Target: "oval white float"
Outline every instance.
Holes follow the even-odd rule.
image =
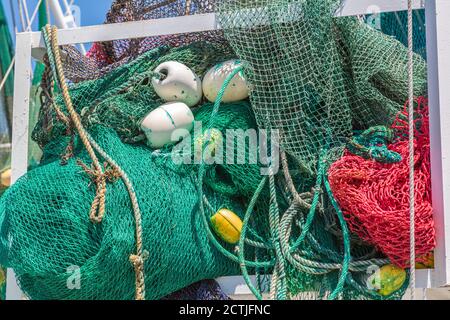
[[[208,71],[204,77],[202,85],[204,94],[207,99],[214,103],[222,86],[226,79],[235,69],[241,65],[240,60],[229,60],[215,66]],[[234,102],[244,100],[249,97],[249,89],[246,81],[241,72],[235,75],[229,84],[223,95],[222,102]]]
[[[165,101],[170,102],[175,101],[184,103],[190,107],[194,106],[199,103],[202,97],[202,87],[201,80],[190,68],[185,65],[175,61],[169,61],[159,65],[154,71],[163,74],[165,78],[161,79],[153,78],[152,83],[155,91],[159,97]]]
[[[184,129],[185,133],[181,131],[177,133],[177,138],[182,138],[188,135],[193,128],[194,116],[191,110],[185,103],[179,102],[169,102],[157,108],[149,113],[141,122],[141,128],[144,132],[147,138],[147,144],[154,149],[158,149],[167,144],[176,143],[177,141],[172,141],[172,135],[176,129]]]

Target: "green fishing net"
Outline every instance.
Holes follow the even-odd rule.
[[[398,40],[406,46],[407,46],[408,33],[407,22],[407,11],[396,12],[384,13],[376,15],[372,21],[371,25],[385,34],[393,37]],[[414,51],[426,59],[426,40],[425,17],[425,9],[413,10],[413,47]]]
[[[142,214],[144,248],[147,252],[145,263],[146,299],[159,299],[200,280],[241,274],[244,266],[259,279],[270,277],[278,298],[301,298],[311,294],[314,298],[367,299],[398,299],[408,283],[390,297],[382,297],[367,286],[367,266],[388,263],[382,254],[348,233],[326,184],[326,167],[341,156],[346,143],[355,130],[390,124],[407,99],[407,50],[401,43],[353,18],[334,18],[333,14],[340,2],[332,0],[261,0],[239,1],[225,0],[217,4],[218,15],[226,40],[194,42],[176,47],[161,45],[93,80],[67,82],[71,98],[83,125],[93,138],[126,172],[134,186]],[[0,200],[0,263],[13,268],[26,295],[34,299],[132,299],[135,291],[134,269],[128,258],[136,249],[135,222],[128,193],[122,180],[111,177],[107,184],[105,217],[101,224],[90,222],[89,213],[95,193],[95,184],[79,164],[79,160],[89,165],[91,161],[68,117],[63,98],[57,89],[47,85],[50,96],[42,105],[32,137],[44,151],[41,163],[18,181]],[[155,93],[151,84],[154,69],[164,61],[177,61],[187,65],[200,76],[217,63],[237,57],[244,62],[244,73],[250,85],[250,100],[226,104],[215,104],[204,101],[193,111],[195,119],[224,133],[228,129],[280,131],[282,151],[286,152],[287,173],[284,167],[269,177],[261,175],[261,170],[268,163],[244,164],[205,164],[201,185],[199,178],[203,164],[175,164],[172,157],[173,145],[155,151],[147,147],[139,123],[144,116],[164,103]],[[230,208],[242,218],[250,214],[244,248],[228,245],[215,238],[204,221],[222,207]],[[416,95],[426,93],[426,64],[418,54],[414,56]],[[302,199],[301,205],[295,201],[289,178]],[[237,254],[245,249],[244,263],[238,263]],[[246,145],[245,153],[248,157],[252,149]],[[78,271],[79,288],[75,289],[76,277]],[[50,75],[44,72],[44,86]]]
[[[135,289],[134,271],[129,258],[135,247],[134,219],[127,191],[121,180],[109,181],[107,187],[106,214],[102,224],[96,225],[89,220],[89,213],[96,186],[79,164],[79,160],[87,164],[91,161],[78,138],[54,110],[43,107],[33,135],[43,150],[41,165],[30,171],[8,190],[2,198],[0,216],[2,231],[1,261],[14,269],[20,285],[28,297],[35,299],[133,299]],[[83,122],[95,141],[108,152],[127,173],[135,186],[140,206],[143,213],[144,247],[148,252],[145,268],[147,292],[147,299],[161,298],[200,280],[238,274],[238,266],[213,247],[207,238],[206,229],[198,210],[198,197],[196,189],[196,165],[176,165],[168,154],[156,154],[141,141],[138,122],[147,113],[161,104],[148,81],[150,73],[161,61],[176,60],[192,66],[194,61],[202,61],[203,65],[195,65],[194,69],[200,74],[218,61],[232,56],[231,52],[223,51],[207,43],[198,43],[178,49],[159,48],[144,55],[137,60],[96,81],[90,81],[72,86],[71,93],[77,111],[84,116]],[[242,216],[246,199],[243,195],[253,193],[259,182],[259,165],[248,165],[237,169],[238,165],[209,166],[206,173],[206,187],[204,194],[210,206],[208,215],[213,215],[219,208],[228,208]],[[215,128],[224,132],[228,128],[250,129],[257,127],[248,101],[224,104],[216,118]],[[205,103],[193,113],[197,121],[201,121],[206,129],[213,107],[211,103]],[[80,289],[72,289],[70,274],[80,272]],[[55,105],[63,106],[62,97],[56,94]],[[71,156],[61,164],[70,144]],[[232,253],[232,246],[223,244]],[[262,228],[260,234],[268,237]]]
[[[219,21],[224,30],[227,39],[240,58],[248,63],[245,73],[252,84],[251,100],[259,126],[266,128],[275,128],[282,131],[281,142],[286,151],[295,156],[302,166],[313,170],[318,155],[328,136],[337,141],[350,137],[354,128],[366,128],[376,124],[388,124],[407,99],[407,57],[405,45],[374,30],[353,17],[334,18],[334,13],[341,2],[336,0],[260,0],[242,1],[226,0],[219,3]],[[416,95],[423,94],[426,89],[426,64],[417,54],[414,58],[415,77],[414,82]]]
[[[343,148],[355,130],[360,130],[376,125],[389,125],[407,99],[408,86],[407,65],[407,48],[395,39],[375,30],[354,17],[333,17],[341,1],[329,0],[319,1],[297,0],[263,0],[243,1],[225,0],[218,5],[219,23],[224,29],[224,35],[239,57],[246,62],[244,71],[251,84],[251,101],[259,128],[280,129],[282,148],[294,159],[290,166],[292,172],[303,171],[312,178],[319,174],[320,153],[328,149],[325,159],[331,163],[342,155]],[[290,293],[316,291],[329,293],[331,288],[339,287],[338,278],[343,275],[331,270],[325,275],[313,275],[326,263],[342,261],[345,239],[339,226],[335,208],[330,207],[323,211],[322,220],[316,217],[309,230],[310,235],[299,248],[301,256],[311,259],[304,264],[317,269],[311,271],[287,263],[288,285]],[[371,294],[364,283],[363,273],[352,272],[345,282],[340,298],[380,298]],[[413,58],[415,95],[426,95],[426,62],[416,53]],[[351,239],[352,256],[355,261],[379,257],[357,239]],[[296,182],[298,193],[311,191],[311,185]],[[299,218],[297,236],[307,225]],[[323,205],[328,201],[327,196],[322,196],[320,201]],[[325,193],[324,186],[318,186]]]

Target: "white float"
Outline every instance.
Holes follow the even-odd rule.
[[[242,64],[239,60],[229,60],[215,66],[208,71],[204,77],[202,86],[204,95],[209,101],[214,102],[227,77],[237,68]],[[241,72],[240,72],[233,77],[233,78],[226,89],[221,102],[232,102],[244,100],[249,97],[249,89],[246,81]]]
[[[159,149],[165,145],[178,142],[177,141],[173,141],[172,136],[175,130],[180,129],[184,129],[184,131],[177,131],[177,138],[181,138],[187,136],[192,129],[193,128],[194,116],[191,110],[185,103],[179,102],[169,102],[159,107],[152,111],[146,116],[144,118],[141,123],[141,127],[147,138],[147,144],[154,149]]]
[[[175,61],[169,61],[159,65],[154,71],[163,75],[162,79],[152,78],[152,84],[155,91],[160,98],[168,102],[176,101],[185,103],[187,106],[192,107],[199,103],[202,97],[202,87],[201,80],[190,68],[185,65]]]

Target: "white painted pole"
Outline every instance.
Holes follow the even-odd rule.
[[[64,13],[59,0],[48,0],[49,7],[52,12],[55,19],[56,26],[60,29],[67,29],[76,28],[77,26],[69,5],[66,0],[63,1],[65,6],[66,13]],[[82,54],[86,54],[85,46],[81,44],[77,44]]]
[[[12,184],[20,177],[27,172],[28,161],[29,113],[30,94],[32,74],[31,55],[31,47],[32,33],[28,32],[26,33],[18,33],[16,36],[16,56],[14,83],[13,112],[12,137],[12,151],[11,155],[12,177]],[[7,300],[17,300],[22,299],[23,295],[17,284],[15,275],[12,269],[7,269],[7,281],[6,296]]]
[[[435,252],[435,267],[432,280],[434,287],[450,285],[450,146],[445,145],[450,142],[450,35],[450,0],[426,0],[426,14],[427,44],[428,77],[430,121],[431,170],[432,186],[432,200],[434,211],[437,245]]]
[[[68,25],[66,21],[65,16],[60,5],[59,0],[48,0],[48,4],[50,9],[53,14],[55,21],[56,26],[61,29],[67,29]]]

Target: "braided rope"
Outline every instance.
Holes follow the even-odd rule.
[[[410,213],[410,278],[411,300],[415,300],[415,226],[415,202],[414,173],[414,95],[414,87],[413,78],[414,74],[413,65],[413,13],[412,0],[408,0],[408,62],[409,108],[408,114],[409,128],[409,191]]]
[[[143,249],[142,220],[141,213],[134,188],[127,174],[97,143],[84,128],[77,113],[73,107],[68,88],[65,79],[58,45],[57,32],[57,28],[47,25],[44,30],[44,34],[50,35],[51,39],[51,53],[54,54],[54,60],[57,74],[65,103],[72,120],[89,155],[93,161],[96,177],[96,182],[100,186],[96,189],[101,191],[100,195],[94,199],[93,208],[98,206],[98,215],[90,218],[95,222],[100,222],[103,217],[105,208],[106,177],[108,173],[103,172],[101,166],[95,153],[94,149],[116,170],[122,179],[128,191],[131,201],[135,218],[136,238],[136,254],[130,255],[130,261],[134,267],[136,279],[135,282],[136,287],[135,300],[145,300],[145,284],[144,263],[149,254]]]
[[[348,227],[343,214],[331,192],[331,188],[329,184],[328,179],[324,179],[325,188],[329,195],[329,197],[338,217],[339,222],[340,224],[344,239],[344,257],[341,272],[339,278],[338,283],[334,291],[330,294],[329,300],[334,300],[343,290],[344,285],[348,274],[351,257],[349,236],[349,232]]]
[[[333,270],[337,270],[342,269],[343,265],[340,263],[328,263],[312,261],[292,253],[289,247],[290,231],[290,227],[292,224],[292,220],[297,213],[298,205],[294,202],[284,215],[281,223],[281,227],[283,235],[282,240],[282,247],[285,258],[293,265],[301,271],[319,275],[328,273]],[[366,271],[368,266],[375,265],[383,265],[390,262],[388,259],[370,259],[368,260],[357,260],[349,262],[349,270],[357,272]],[[333,260],[342,260],[343,257],[328,249],[319,246],[315,248],[320,251],[323,250],[323,253]],[[317,239],[315,243],[312,240],[312,244],[317,243]]]
[[[240,264],[244,263],[247,267],[254,267],[269,268],[275,266],[275,260],[267,261],[257,261],[241,260],[240,258],[223,247],[212,232],[211,227],[206,214],[205,205],[209,202],[205,201],[205,196],[203,192],[203,180],[205,173],[205,168],[206,164],[203,160],[199,167],[197,178],[199,207],[203,222],[207,233],[207,237],[218,250],[226,257],[235,262]],[[226,89],[234,76],[243,70],[243,66],[240,66],[231,72],[225,80],[214,104],[213,110],[210,117],[209,125],[206,132],[210,132],[219,109]],[[203,145],[203,151],[204,151],[208,144]]]
[[[90,219],[94,222],[99,223],[102,221],[105,211],[106,179],[102,167],[88,138],[87,133],[82,124],[79,116],[75,110],[72,103],[66,82],[60,55],[60,51],[57,42],[57,28],[47,25],[45,28],[46,34],[50,35],[50,44],[53,57],[50,61],[53,61],[55,65],[57,77],[59,80],[63,98],[73,124],[79,134],[81,140],[93,162],[93,171],[96,177],[95,181],[96,183],[96,194],[92,203],[90,213]]]
[[[250,202],[245,213],[240,238],[238,244],[238,257],[240,262],[240,266],[243,276],[243,277],[251,291],[255,296],[258,300],[262,300],[262,294],[255,288],[250,279],[247,268],[245,262],[244,246],[244,242],[246,238],[246,233],[249,221],[255,205],[267,181],[267,177],[264,177],[261,181]]]
[[[287,296],[286,276],[285,271],[285,260],[283,257],[280,240],[280,222],[279,209],[276,196],[275,180],[272,167],[272,164],[270,164],[269,171],[269,180],[270,198],[269,221],[271,232],[272,241],[275,247],[275,255],[277,259],[277,282],[275,286],[276,290],[276,298],[280,300],[285,300]]]
[[[302,207],[310,211],[311,205],[303,199],[296,189],[290,173],[289,170],[287,158],[285,151],[281,151],[280,156],[283,172],[287,186],[295,201]]]
[[[314,249],[335,261],[342,259],[340,255],[333,251],[325,247],[321,246],[319,241],[310,233],[304,231],[309,230],[316,208],[313,208],[320,203],[314,201],[315,195],[313,197],[311,204],[307,203],[297,192],[290,174],[287,161],[286,153],[282,150],[281,155],[281,162],[286,182],[289,189],[294,199],[292,205],[300,206],[295,210],[288,209],[282,219],[282,230],[285,230],[284,234],[285,254],[288,259],[295,258],[299,262],[322,269],[323,268],[338,269],[342,268],[341,264],[314,263],[308,260],[299,258],[296,256],[292,257],[291,254],[304,240],[305,236],[307,237]],[[303,208],[310,211],[306,224],[302,228],[302,232],[289,251],[286,251],[291,231],[290,227],[295,216],[302,213],[302,211],[297,209],[301,209]],[[390,262],[388,259],[368,259],[360,258],[360,260],[352,261],[350,264],[350,270],[355,271],[365,271],[367,267],[375,264],[379,266]],[[316,182],[315,190],[320,190],[320,182]],[[321,272],[317,272],[317,274],[322,274]],[[296,262],[291,263],[296,264]]]

